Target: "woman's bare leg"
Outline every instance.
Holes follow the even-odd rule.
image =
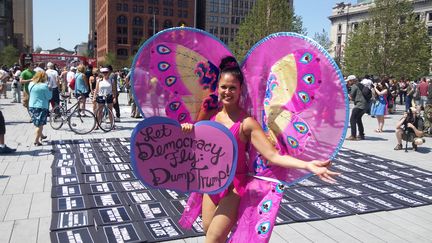
[[[217,208],[206,234],[206,238],[205,243],[222,242],[226,242],[227,237],[232,228],[236,222],[237,218],[237,213],[240,200],[240,196],[233,192],[235,191],[231,191],[223,198],[222,198]]]
[[[203,223],[204,233],[207,233],[207,231],[213,218],[216,211],[217,205],[214,204],[214,203],[208,194],[204,194],[203,196],[202,211],[202,217]]]

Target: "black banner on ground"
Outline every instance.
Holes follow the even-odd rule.
[[[178,239],[203,235],[202,221],[199,217],[190,230],[184,230],[177,223],[185,207],[188,198],[187,194],[169,190],[159,190],[148,188],[139,181],[132,170],[129,157],[129,138],[121,139],[97,139],[58,141],[54,142],[55,159],[52,165],[52,203],[51,242],[154,242]],[[342,148],[338,157],[334,159],[332,169],[342,173],[336,185],[328,184],[315,177],[311,177],[285,190],[276,223],[283,224],[325,219],[350,215],[420,206],[432,203],[432,172],[402,163]]]

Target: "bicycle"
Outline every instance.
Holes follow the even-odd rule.
[[[96,126],[96,118],[94,114],[90,111],[86,109],[81,109],[79,105],[81,97],[79,97],[77,102],[71,108],[67,109],[67,99],[69,95],[61,92],[60,99],[60,104],[53,108],[50,113],[50,124],[53,129],[57,130],[61,128],[66,121],[67,121],[70,129],[77,134],[81,134],[81,135],[90,133]]]
[[[98,107],[96,110],[95,114],[97,123],[100,129],[104,131],[104,132],[108,132],[112,130],[114,128],[115,124],[114,115],[111,109],[109,109],[107,96],[106,94],[103,98],[104,102],[103,106]]]

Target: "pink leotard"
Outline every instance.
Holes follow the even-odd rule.
[[[246,145],[240,138],[240,134],[241,126],[244,116],[240,116],[242,117],[229,128],[229,129],[234,136],[238,145],[238,155],[237,166],[234,179],[232,183],[229,188],[218,194],[210,195],[210,197],[215,204],[218,204],[223,197],[227,195],[231,186],[233,186],[238,195],[241,196],[244,194],[247,182],[247,177],[249,170],[247,163],[246,150]],[[192,224],[201,213],[202,207],[202,194],[196,193],[194,192],[190,194],[187,204],[180,220],[179,219],[179,224],[183,227],[187,229],[191,228]],[[215,121],[215,116],[210,119]]]
[[[245,190],[247,177],[249,170],[247,163],[246,154],[246,145],[240,138],[240,133],[242,121],[244,116],[240,116],[242,117],[229,128],[230,132],[234,135],[238,146],[238,153],[237,166],[234,179],[232,185],[235,189],[238,195],[241,196],[243,195]],[[229,188],[218,194],[210,195],[210,197],[215,204],[218,204],[221,199],[228,194]],[[213,121],[215,120],[215,116],[210,119]]]

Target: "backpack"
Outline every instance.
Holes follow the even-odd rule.
[[[73,90],[75,90],[75,77],[70,81],[68,86]]]
[[[370,102],[370,101],[372,97],[372,93],[371,89],[366,86],[362,85],[364,84],[358,83],[357,85],[366,101],[369,102]]]

